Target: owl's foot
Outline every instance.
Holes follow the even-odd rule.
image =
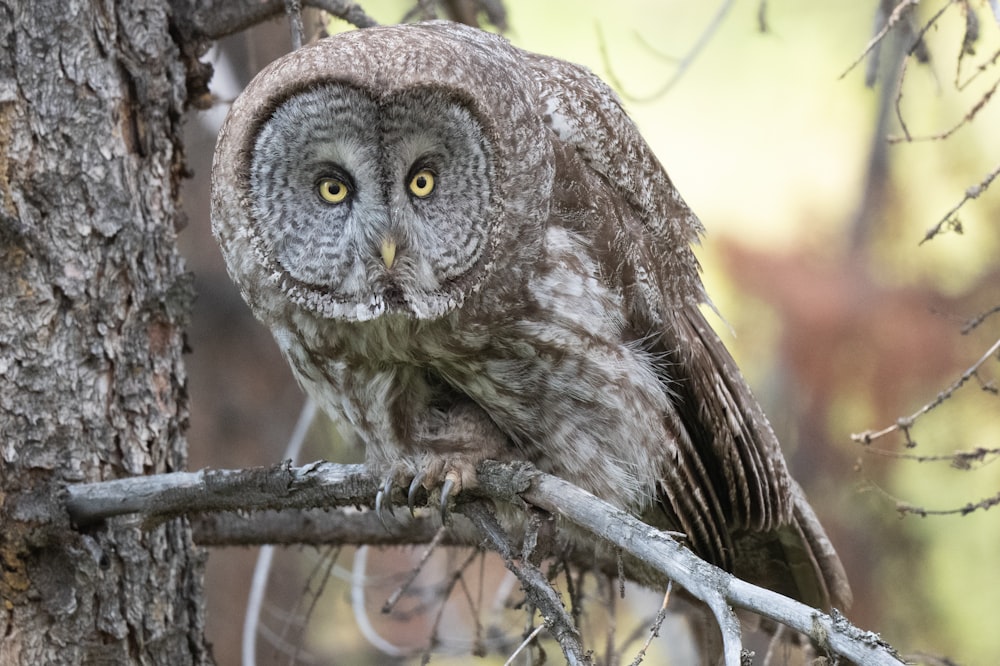
[[[369,460],[374,469],[385,473],[384,480],[376,499],[376,511],[385,525],[384,510],[391,507],[392,488],[398,487],[405,491],[407,505],[411,513],[415,513],[415,506],[423,500],[421,489],[431,492],[437,489],[441,491],[439,507],[443,523],[447,518],[449,502],[454,495],[478,485],[476,467],[485,459],[507,459],[511,454],[507,438],[483,410],[472,403],[458,403],[446,411],[432,410],[424,414],[423,419],[413,428],[415,432],[411,450],[420,452],[402,458]]]
[[[413,464],[402,463],[394,465],[383,481],[375,499],[375,511],[381,522],[388,528],[385,512],[393,513],[392,494],[395,487],[406,488],[407,506],[411,514],[415,516],[415,510],[418,503],[421,489],[430,491],[440,486],[441,490],[439,508],[443,524],[447,519],[450,499],[464,489],[472,488],[477,485],[476,465],[486,458],[481,453],[476,455],[464,454],[453,454],[449,455],[427,454]]]

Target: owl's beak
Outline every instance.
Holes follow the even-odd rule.
[[[383,262],[387,269],[391,269],[395,259],[396,253],[396,242],[390,238],[384,238],[382,241],[380,251]]]

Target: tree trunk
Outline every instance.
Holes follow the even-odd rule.
[[[175,248],[175,229],[179,221],[177,190],[183,168],[179,136],[187,76],[179,47],[172,41],[167,0],[102,1],[0,0],[0,526],[0,590],[3,618],[0,658],[1,664],[200,664],[212,661],[203,636],[202,555],[193,547],[187,522],[178,518],[149,529],[122,519],[74,529],[61,506],[61,487],[68,483],[182,470],[186,465],[186,382],[182,363],[183,329],[191,300],[190,282]]]

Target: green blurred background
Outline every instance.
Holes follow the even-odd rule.
[[[1000,184],[960,210],[963,234],[947,233],[919,246],[924,233],[1000,162],[1000,106],[987,102],[973,120],[945,140],[896,144],[887,149],[885,168],[871,168],[881,89],[865,87],[865,61],[841,78],[872,38],[876,1],[818,2],[775,0],[766,3],[766,31],[761,31],[758,2],[698,3],[687,1],[507,0],[510,39],[518,46],[582,63],[618,87],[627,107],[675,183],[709,230],[699,251],[709,292],[725,319],[713,319],[778,430],[789,460],[845,562],[857,599],[848,617],[904,651],[946,655],[961,664],[1000,664],[1000,515],[996,511],[941,517],[899,516],[896,501],[936,510],[960,507],[1000,492],[1000,468],[985,463],[960,471],[946,462],[920,463],[872,453],[850,439],[850,434],[883,427],[927,404],[968,367],[997,339],[997,316],[963,336],[964,321],[1000,303]],[[208,232],[207,178],[215,121],[203,114],[188,124],[189,159],[196,174],[184,196],[192,222],[182,239],[200,294],[191,331],[192,467],[268,464],[278,460],[302,401],[266,332],[252,321],[229,282]],[[913,136],[937,134],[959,123],[998,80],[998,25],[986,3],[971,2],[981,22],[981,39],[963,62],[962,81],[985,62],[984,72],[961,91],[956,88],[956,65],[967,20],[961,3],[954,3],[926,35],[930,63],[908,62],[899,109]],[[1000,400],[973,382],[913,427],[914,455],[948,455],[958,450],[1000,446]],[[219,663],[238,663],[238,632],[255,550],[212,551],[209,561],[209,620]],[[233,79],[242,81],[287,49],[287,27],[270,24],[222,44]],[[303,559],[288,556],[269,604],[286,608],[301,604]],[[356,629],[343,610],[345,593],[334,592],[333,610],[315,613],[316,636],[335,626],[340,655]],[[367,0],[359,3],[381,23],[398,22],[413,2]],[[705,45],[666,92],[661,92],[715,19],[722,3],[730,6]],[[359,663],[331,656],[321,638],[312,648],[321,663]],[[892,435],[872,445],[893,454],[904,452],[902,439]],[[947,1],[920,7],[913,17],[918,29]],[[996,376],[996,361],[984,365],[983,382]],[[892,107],[889,134],[901,133]]]

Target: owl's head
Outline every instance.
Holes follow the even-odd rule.
[[[291,302],[322,318],[363,322],[390,313],[431,320],[457,308],[493,276],[510,279],[538,253],[552,177],[552,156],[534,99],[535,82],[516,50],[501,38],[456,24],[437,22],[362,30],[331,37],[281,58],[259,74],[232,106],[219,140],[213,167],[213,225],[232,275],[261,318]]]

